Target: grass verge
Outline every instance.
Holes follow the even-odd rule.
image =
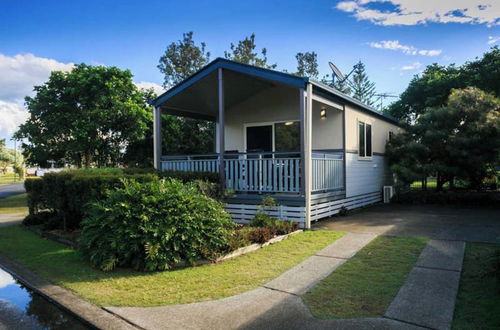
[[[293,236],[288,239],[240,257],[222,263],[160,272],[143,273],[126,270],[120,270],[110,273],[105,273],[93,268],[83,260],[78,252],[51,241],[45,240],[19,226],[0,228],[0,253],[26,266],[45,279],[71,290],[81,297],[101,306],[152,306],[188,303],[222,298],[250,290],[264,284],[305,259],[342,236],[341,232],[312,231]]]
[[[0,186],[3,185],[11,184],[17,182],[22,182],[22,180],[20,180],[19,176],[17,176],[15,177],[13,173],[8,173],[10,174],[0,174]]]
[[[500,244],[476,243],[467,243],[465,253],[463,266],[460,283],[452,326],[453,329],[500,329]]]
[[[379,236],[360,251],[351,259],[323,280],[309,292],[302,296],[314,316],[321,318],[332,318],[337,319],[381,316],[386,310],[413,267],[426,243],[426,239],[416,238]]]
[[[0,198],[0,214],[13,213],[28,213],[27,200],[27,194],[25,193],[23,194],[17,195],[5,198]]]

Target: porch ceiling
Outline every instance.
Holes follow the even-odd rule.
[[[217,71],[213,71],[181,91],[169,98],[160,105],[163,113],[167,113],[194,118],[201,118],[215,121],[218,112],[217,103],[218,96],[217,87]],[[223,74],[224,84],[224,97],[226,109],[231,107],[257,94],[263,90],[274,86],[279,83],[273,81],[229,70],[224,70]]]

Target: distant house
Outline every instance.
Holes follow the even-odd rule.
[[[342,207],[349,209],[381,201],[383,185],[392,185],[392,176],[389,172],[384,155],[386,142],[392,134],[399,130],[397,121],[324,84],[305,77],[301,77],[218,58],[187,79],[170,89],[155,100],[155,138],[154,153],[155,167],[162,170],[199,171],[219,172],[225,188],[234,191],[233,196],[226,199],[226,208],[235,221],[244,222],[252,218],[263,196],[273,196],[280,206],[272,213],[283,219],[297,221],[309,229],[311,222],[338,213]],[[166,156],[161,154],[161,113],[215,121],[217,142],[214,154]]]

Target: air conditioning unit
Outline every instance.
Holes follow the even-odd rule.
[[[390,201],[393,195],[393,186],[384,186],[383,189],[383,199],[384,203],[390,203]]]

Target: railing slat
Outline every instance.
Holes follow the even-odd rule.
[[[264,153],[256,158],[247,158],[241,155],[237,158],[224,160],[225,164],[226,184],[227,188],[237,191],[253,192],[296,193],[300,192],[300,177],[301,159],[297,157],[276,158],[277,153],[271,153],[269,158],[263,158]],[[317,192],[344,189],[343,158],[328,158],[328,155],[315,153],[312,160],[312,191]],[[160,168],[164,170],[185,171],[200,171],[217,173],[219,169],[219,159],[212,155],[206,159],[202,159],[203,154],[194,159],[189,156],[176,156],[177,158],[162,160]]]

